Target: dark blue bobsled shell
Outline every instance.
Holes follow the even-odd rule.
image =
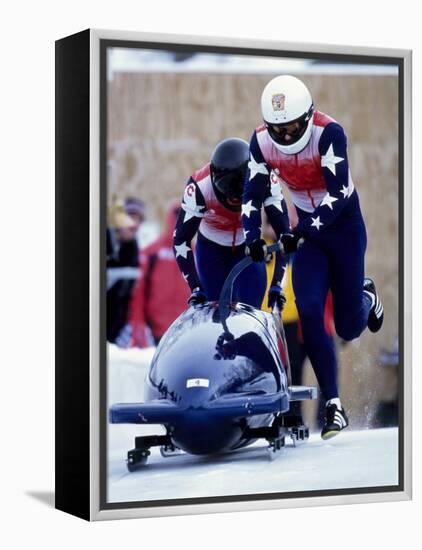
[[[286,411],[289,407],[287,381],[280,354],[281,340],[278,334],[277,322],[272,315],[245,305],[239,304],[231,307],[228,317],[222,322],[217,304],[211,303],[200,307],[190,308],[179,317],[168,330],[157,349],[147,378],[145,396],[148,401],[164,400],[173,404],[184,417],[183,421],[167,416],[175,444],[191,453],[215,452],[241,445],[243,428],[270,424],[274,413]]]
[[[160,342],[152,361],[147,382],[146,397],[150,399],[162,398],[169,399],[183,407],[187,403],[191,406],[202,403],[205,389],[207,401],[234,394],[249,393],[278,393],[286,379],[281,375],[284,371],[279,352],[277,338],[277,329],[273,316],[241,304],[232,307],[229,317],[225,320],[226,330],[219,321],[219,310],[215,304],[208,304],[201,307],[189,308],[174,322]]]
[[[111,407],[110,418],[113,423],[163,424],[174,445],[192,454],[209,454],[234,449],[252,442],[246,435],[248,429],[270,425],[276,414],[286,412],[289,408],[289,389],[283,360],[285,353],[277,319],[270,314],[242,304],[231,305],[222,313],[217,303],[209,303],[201,306],[190,307],[172,324],[162,339],[153,358],[145,383],[145,403],[116,404]]]

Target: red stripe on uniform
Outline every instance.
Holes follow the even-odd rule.
[[[312,198],[312,196],[311,191],[308,189],[306,190],[309,197],[311,201],[312,206],[315,210],[316,206],[313,196]]]

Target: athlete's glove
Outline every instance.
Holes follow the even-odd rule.
[[[268,292],[268,307],[272,310],[276,304],[281,312],[282,311],[286,302],[286,298],[282,288],[277,285],[273,285],[275,286],[271,286]]]
[[[196,287],[192,292],[192,293],[188,300],[188,304],[191,306],[194,306],[202,304],[206,302],[207,301],[207,297],[206,295],[200,287]]]
[[[280,239],[281,247],[281,252],[285,254],[290,254],[296,252],[304,242],[304,238],[299,234],[294,231],[292,233],[288,233],[281,235]]]
[[[247,255],[249,255],[254,262],[262,262],[265,258],[267,254],[267,247],[266,243],[264,239],[256,239],[247,245],[245,250]]]

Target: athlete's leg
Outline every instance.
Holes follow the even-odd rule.
[[[284,328],[291,370],[292,385],[303,385],[303,368],[307,355],[302,341],[300,341],[298,332],[299,328],[299,322],[290,322],[284,324]],[[295,415],[302,416],[302,401],[292,401],[290,405],[289,413]]]
[[[226,278],[232,267],[232,256],[230,247],[222,246],[203,238],[198,238],[195,250],[195,255],[199,278],[203,289],[207,296],[208,300],[213,301],[218,300],[223,285]]]
[[[234,248],[217,244],[202,237],[198,238],[195,253],[197,267],[201,284],[209,300],[213,301],[218,300],[221,290],[226,279],[232,268],[245,257],[244,246],[239,246]],[[266,270],[264,262],[260,263],[254,263],[249,266],[239,275],[234,284],[233,293],[233,301],[237,301],[251,305],[256,308],[260,308],[266,288]]]
[[[308,239],[294,256],[292,276],[296,303],[300,317],[305,348],[314,370],[323,396],[327,400],[338,397],[337,376],[337,362],[333,339],[327,334],[324,324],[324,313],[329,284],[328,260],[324,250]]]
[[[328,247],[330,251],[330,285],[333,297],[334,319],[337,334],[344,340],[349,341],[358,337],[367,326],[369,312],[371,308],[372,302],[368,294],[363,292],[364,278],[364,261],[367,239],[363,219],[349,224],[345,224],[336,231],[335,240],[330,240]]]
[[[241,273],[236,280],[234,286],[233,299],[236,301],[251,305],[252,306],[259,309],[261,306],[263,298],[265,294],[267,281],[265,262],[258,263],[254,262]]]

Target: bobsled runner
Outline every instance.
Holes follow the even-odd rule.
[[[262,438],[267,441],[270,456],[275,456],[285,445],[286,437],[290,437],[294,444],[309,438],[309,431],[300,418],[288,415],[291,401],[317,398],[317,388],[291,385],[288,354],[279,310],[271,314],[241,303],[232,303],[231,299],[233,283],[237,276],[252,260],[248,256],[233,268],[226,281],[218,301],[190,307],[170,326],[158,345],[146,378],[144,392],[147,401],[140,403],[120,403],[110,406],[109,417],[111,423],[158,424],[165,428],[165,434],[135,437],[135,448],[128,452],[127,463],[130,472],[145,466],[152,447],[159,446],[163,456],[171,456],[182,452],[197,455],[209,455],[231,451],[247,446]],[[271,245],[269,252],[275,251],[277,245]]]

